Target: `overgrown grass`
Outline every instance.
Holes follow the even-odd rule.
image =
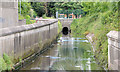
[[[7,54],[4,53],[2,58],[1,56],[0,59],[0,72],[3,70],[11,70],[13,68],[13,64],[10,58]]]
[[[98,61],[101,62],[102,60],[102,64],[100,65],[105,65],[107,63],[108,53],[108,44],[107,39],[108,41],[106,34],[112,30],[119,31],[120,29],[120,27],[118,25],[118,13],[117,11],[113,13],[113,11],[109,11],[111,10],[107,11],[103,13],[100,12],[92,15],[88,15],[83,17],[79,19],[76,19],[72,22],[71,27],[72,32],[74,36],[81,35],[86,35],[90,33],[92,33],[96,36],[92,39],[94,40],[96,49],[95,54]],[[107,69],[107,64],[106,67]]]

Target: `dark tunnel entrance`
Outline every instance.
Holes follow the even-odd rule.
[[[69,31],[68,28],[69,27],[65,27],[62,29],[62,33],[65,35],[67,35]]]

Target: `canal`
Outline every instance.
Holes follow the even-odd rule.
[[[24,66],[24,67],[20,69],[22,70],[102,70],[102,69],[96,62],[94,58],[93,51],[91,50],[93,50],[91,45],[89,41],[84,37],[73,37],[70,35],[63,35],[57,39],[57,43],[55,44],[51,44],[53,45],[52,48],[50,48],[42,54],[38,56],[28,64]]]

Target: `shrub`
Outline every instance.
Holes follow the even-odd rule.
[[[1,56],[0,58],[0,72],[3,70],[6,70],[7,69],[6,64],[3,58]]]
[[[46,18],[46,14],[45,14],[41,17]]]
[[[24,19],[23,15],[18,14],[19,16],[19,20],[23,20]]]
[[[30,20],[32,24],[36,22],[36,20]]]
[[[32,24],[36,22],[36,20],[32,20],[26,19],[26,24]]]
[[[30,16],[28,15],[26,15],[26,19],[29,19],[30,21]]]
[[[31,24],[33,23],[29,20],[31,19],[26,19],[26,24]]]
[[[3,58],[7,66],[7,70],[11,70],[13,66],[13,64],[10,58],[7,54],[4,53],[3,56]]]

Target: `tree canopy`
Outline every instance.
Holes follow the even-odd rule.
[[[56,11],[61,10],[71,10],[84,8],[82,7],[80,2],[34,2],[30,4],[32,5],[32,7],[36,12],[38,16],[41,16],[45,14],[45,15],[49,17],[50,16],[55,16]]]
[[[85,12],[90,15],[91,14],[93,14],[99,12],[104,12],[110,9],[111,10],[116,11],[117,7],[117,3],[113,2],[21,2],[21,14],[25,16],[28,15],[33,16],[35,14],[40,17],[44,15],[48,17],[54,16],[55,18],[56,12],[56,11],[60,11],[66,14],[67,12],[74,13],[76,15],[78,15],[84,12]],[[20,9],[20,2],[18,6],[19,6]],[[20,14],[20,10],[19,8],[19,12]]]
[[[28,14],[29,14],[30,9],[32,8],[30,3],[26,2],[20,2],[22,3],[18,2],[18,11],[20,14],[20,6],[21,6],[21,14],[25,16]],[[20,4],[21,4],[21,5],[20,5]]]

